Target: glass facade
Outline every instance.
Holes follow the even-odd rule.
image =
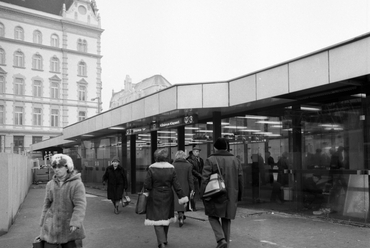
[[[366,150],[366,117],[366,95],[358,93],[328,101],[324,97],[302,104],[293,104],[247,112],[220,119],[221,135],[229,140],[230,152],[240,159],[244,173],[244,191],[243,200],[239,205],[257,208],[324,216],[351,221],[368,222],[369,194],[368,168]],[[179,131],[177,127],[128,135],[124,132],[109,136],[84,140],[80,147],[67,150],[71,154],[78,154],[81,158],[81,168],[84,182],[101,182],[102,176],[112,157],[118,156],[127,170],[130,183],[129,191],[138,192],[142,187],[147,168],[152,162],[152,150],[158,148],[167,148],[172,160],[179,146],[189,152],[195,144],[201,147],[200,156],[205,160],[213,151],[213,142],[214,122],[207,121],[184,126],[184,144],[179,144]],[[135,145],[135,150],[131,150],[131,145]]]

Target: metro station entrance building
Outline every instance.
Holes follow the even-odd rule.
[[[142,186],[147,166],[153,162],[153,152],[160,147],[168,148],[173,159],[177,150],[191,150],[195,144],[202,148],[200,155],[205,160],[213,151],[213,140],[220,136],[228,138],[231,152],[240,159],[244,172],[244,194],[241,206],[323,215],[336,219],[369,223],[370,125],[370,33],[356,38],[287,62],[227,81],[176,85],[64,128],[64,135],[32,145],[32,150],[39,151],[55,146],[62,147],[65,153],[81,161],[81,171],[84,182],[100,182],[105,169],[113,156],[119,156],[129,175],[131,193],[137,192]],[[327,209],[321,212],[317,209]]]

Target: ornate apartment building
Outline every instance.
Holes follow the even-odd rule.
[[[64,127],[92,116],[100,112],[102,82],[101,81],[101,36],[103,31],[95,0],[0,0],[0,152],[13,152],[17,153],[28,151],[31,144],[60,135]]]
[[[110,109],[126,104],[135,100],[154,93],[171,86],[171,85],[163,76],[159,75],[155,75],[145,79],[138,83],[134,84],[133,85],[132,80],[127,74],[124,83],[124,90],[117,92],[112,91],[112,96],[110,102]]]

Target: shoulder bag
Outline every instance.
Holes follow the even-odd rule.
[[[33,248],[44,248],[44,245],[45,241],[41,240],[40,237],[36,237],[33,242],[32,245]]]
[[[203,198],[213,197],[218,195],[226,193],[226,189],[223,177],[222,177],[220,169],[218,164],[216,160],[216,162],[218,171],[218,173],[211,174],[211,175],[207,184],[205,188],[205,190],[203,194]]]
[[[144,214],[146,213],[147,199],[147,193],[144,193],[144,186],[141,191],[138,194],[136,205],[135,212],[137,214]]]

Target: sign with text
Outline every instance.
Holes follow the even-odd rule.
[[[126,131],[126,135],[133,135],[142,133],[146,133],[150,131],[149,126],[142,126],[144,127],[140,127],[128,129]]]
[[[159,123],[159,128],[170,128],[185,125],[193,124],[197,122],[197,115],[190,115],[186,116],[174,119],[167,121],[166,121]]]

